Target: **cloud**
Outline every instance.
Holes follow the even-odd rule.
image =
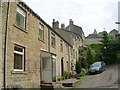
[[[30,0],[24,0],[28,5],[29,6],[37,13],[50,25],[52,24],[52,19],[54,18],[60,21],[60,23],[65,23],[67,26],[69,22],[69,19],[73,19],[76,25],[81,26],[83,29],[85,34],[87,35],[93,32],[93,31],[95,27],[98,31],[98,32],[103,30],[104,27],[109,31],[113,29],[113,28],[117,28],[117,24],[116,26],[115,23],[117,19],[117,14],[118,8],[117,10],[118,1],[120,0],[34,0],[28,1]]]

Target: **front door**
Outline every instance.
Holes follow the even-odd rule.
[[[54,55],[52,55],[52,81],[56,81],[56,56]]]
[[[43,51],[41,51],[41,80],[45,82],[46,83],[51,83],[52,81],[52,65],[51,54]]]

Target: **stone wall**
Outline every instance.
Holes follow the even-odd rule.
[[[16,18],[16,13],[17,3],[15,2],[11,2],[10,7],[10,12],[9,25],[8,36],[7,53],[7,86],[10,87],[20,86],[26,88],[36,88],[40,86],[40,51],[41,49],[45,49],[48,50],[48,38],[45,38],[43,41],[39,39],[39,23],[43,24],[44,26],[44,37],[48,37],[48,29],[46,25],[40,20],[34,14],[24,7],[24,6],[25,5],[19,4],[18,5],[27,12],[26,19],[26,28],[27,29],[23,30],[17,26],[15,22]],[[14,47],[16,44],[21,46],[25,48],[25,67],[24,71],[14,71]],[[2,8],[3,8],[2,15],[3,15],[2,19],[3,23],[2,22],[3,41],[4,43],[4,35],[6,23],[5,21],[6,19],[7,4],[8,3],[4,2]],[[4,45],[3,46],[4,48]]]
[[[64,67],[64,71],[68,71],[67,62],[71,63],[69,61],[69,60],[71,57],[69,59],[69,54],[66,54],[66,49],[67,51],[66,46],[67,43],[63,40],[62,39],[62,38],[57,35],[52,31],[50,31],[50,52],[56,55],[56,74],[57,76],[61,76],[61,61],[63,57]],[[56,43],[55,47],[52,47],[51,42],[51,33],[54,33],[55,35]],[[63,51],[60,51],[60,40],[64,41],[63,42]],[[69,47],[70,47],[70,46],[69,45]]]

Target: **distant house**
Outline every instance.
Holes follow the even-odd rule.
[[[116,38],[117,34],[118,36],[118,31],[115,29],[114,29],[109,32],[109,36],[112,38]]]
[[[89,34],[85,39],[85,44],[90,45],[90,44],[94,44],[101,43],[102,38],[103,36],[103,32],[99,32],[97,35],[97,33]],[[115,29],[111,30],[108,34],[108,36],[111,38],[116,38],[117,34],[118,36],[118,31]]]
[[[101,35],[96,33],[96,30],[94,30],[93,34],[89,34],[85,39],[85,44],[88,45],[92,44],[101,43],[102,36]]]

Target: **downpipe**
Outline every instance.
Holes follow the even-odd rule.
[[[9,26],[9,22],[10,8],[10,0],[8,0],[7,14],[6,21],[6,26],[5,35],[5,39],[4,46],[5,44],[4,49],[4,73],[3,77],[4,81],[3,79],[3,84],[4,90],[7,90],[7,52],[8,38],[8,34]]]

